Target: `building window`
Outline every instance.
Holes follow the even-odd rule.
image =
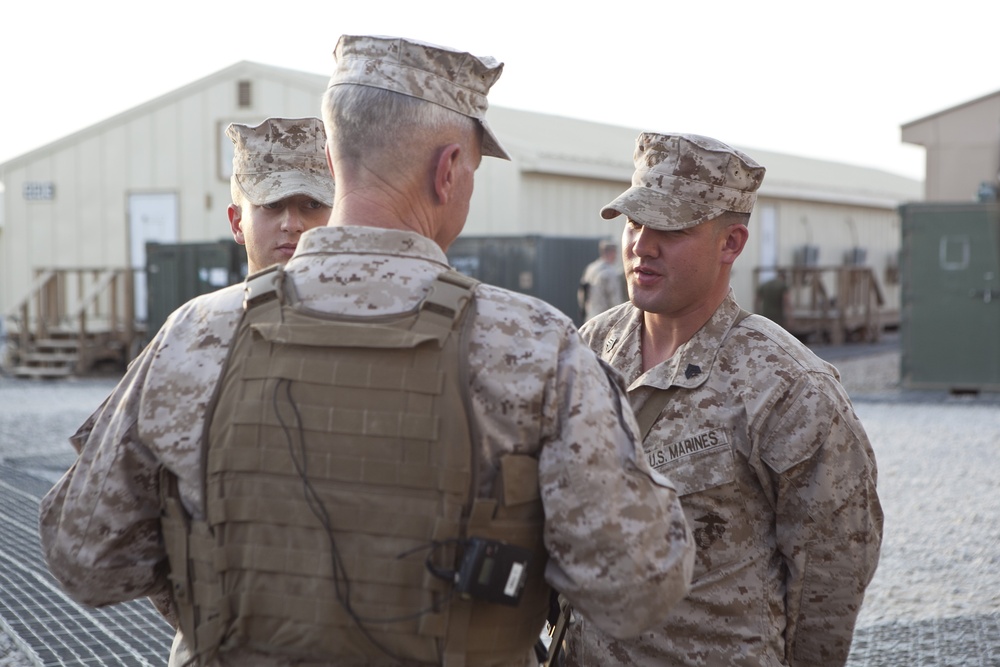
[[[251,81],[238,81],[238,106],[241,108],[247,108],[252,105],[251,86]]]

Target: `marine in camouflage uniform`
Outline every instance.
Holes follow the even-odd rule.
[[[549,558],[544,578],[594,624],[614,637],[633,636],[655,625],[688,590],[694,554],[693,539],[672,484],[645,464],[621,379],[588,348],[566,316],[539,300],[482,284],[476,290],[468,359],[468,388],[480,459],[481,494],[491,486],[500,456],[514,451],[536,457],[545,520],[543,535]],[[159,467],[164,466],[177,475],[180,500],[195,520],[206,515],[202,492],[205,415],[242,311],[243,289],[237,285],[195,298],[174,312],[103,405],[73,437],[81,452],[74,466],[43,500],[41,515],[42,546],[51,571],[75,600],[88,605],[105,605],[146,596],[169,597],[166,554],[160,536]],[[355,160],[387,159],[401,174],[377,174],[397,187],[374,186],[370,172],[339,156],[343,145],[329,128],[343,100],[328,92],[326,120],[337,181],[337,203],[330,227],[305,232],[285,270],[303,307],[320,312],[373,318],[410,311],[426,296],[437,276],[449,268],[444,249],[464,223],[479,155],[507,155],[485,124],[486,92],[501,70],[497,62],[403,40],[346,36],[337,44],[338,68],[332,86],[346,82],[435,101],[451,111],[436,120],[461,114],[476,120],[431,125],[449,141],[432,140],[439,179],[427,184],[423,168],[392,158],[400,146],[391,136]],[[216,665],[266,666],[307,664],[262,651],[239,648],[219,654]],[[410,90],[404,86],[420,67],[431,79]],[[404,223],[390,208],[424,213]],[[188,655],[177,641],[171,664],[181,664]],[[401,53],[408,60],[405,78],[393,64]],[[392,176],[421,173],[411,184]],[[467,128],[452,140],[450,124]],[[406,136],[421,136],[405,125],[399,129]],[[348,89],[356,104],[368,99]],[[448,85],[446,77],[457,77],[463,86]],[[409,119],[418,102],[400,112]],[[534,655],[526,655],[519,665],[533,664]],[[368,67],[355,61],[366,53]]]
[[[592,262],[585,268],[580,281],[579,303],[581,310],[582,319],[586,320],[627,300],[625,282],[615,243],[606,240],[599,243],[600,257]]]
[[[233,143],[232,174],[230,180],[232,201],[227,210],[231,231],[236,242],[245,247],[248,273],[254,273],[276,263],[284,264],[291,256],[302,233],[316,227],[325,226],[329,220],[335,188],[325,157],[325,131],[320,118],[275,118],[267,119],[255,126],[233,123],[227,127],[226,133]]]
[[[581,330],[587,342],[624,376],[641,428],[649,428],[642,444],[650,464],[675,482],[698,547],[691,593],[664,618],[660,629],[629,640],[614,639],[584,618],[570,629],[568,665],[839,666],[847,661],[856,618],[879,558],[883,517],[876,491],[875,454],[834,369],[774,322],[742,311],[729,288],[729,268],[746,243],[748,219],[765,170],[750,157],[714,139],[698,136],[642,133],[636,142],[634,186],[602,210],[603,217],[628,216],[623,242],[631,301],[590,320]]]

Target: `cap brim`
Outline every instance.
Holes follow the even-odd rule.
[[[489,156],[507,160],[511,160],[511,156],[503,147],[487,122],[484,119],[479,121],[484,131],[481,150],[483,156]]]
[[[670,231],[689,228],[724,214],[726,209],[690,202],[640,186],[633,186],[601,209],[601,217],[609,220],[623,214],[634,222],[655,229]]]
[[[328,175],[313,174],[299,171],[291,172],[270,172],[258,179],[253,175],[239,175],[237,181],[250,203],[260,207],[296,195],[304,195],[332,208],[334,195],[334,183]]]

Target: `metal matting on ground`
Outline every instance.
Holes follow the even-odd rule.
[[[79,606],[65,594],[45,566],[38,536],[38,509],[40,500],[52,485],[48,482],[0,461],[0,626],[13,637],[19,648],[38,666],[160,666],[166,664],[174,632],[147,600],[143,600],[96,609]]]
[[[45,567],[38,537],[38,504],[62,469],[62,461],[22,459],[10,462],[0,461],[0,626],[37,667],[94,666],[158,666],[166,664],[173,633],[149,602],[144,600],[97,609],[81,607],[67,597]],[[992,613],[917,620],[900,620],[857,628],[847,667],[1000,667],[1000,610]]]

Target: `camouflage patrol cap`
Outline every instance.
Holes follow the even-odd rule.
[[[637,137],[634,155],[635,168],[631,187],[601,210],[602,217],[608,220],[623,214],[636,223],[662,230],[678,230],[688,228],[717,217],[728,211],[750,214],[756,200],[756,192],[764,178],[765,168],[744,153],[712,138],[690,134],[661,134],[644,132]]]
[[[251,204],[262,206],[298,194],[306,195],[328,206],[333,204],[334,182],[325,158],[326,135],[322,121],[318,118],[269,118],[254,127],[242,124],[230,124],[225,132],[234,144],[232,184],[234,191],[239,188]]]
[[[465,52],[408,39],[392,37],[342,35],[334,49],[335,67],[327,88],[345,84],[362,85],[384,89],[428,101],[477,120],[483,128],[482,154],[509,160],[510,156],[502,146],[485,119],[488,107],[487,92],[502,74],[503,64],[491,57],[478,57]]]

